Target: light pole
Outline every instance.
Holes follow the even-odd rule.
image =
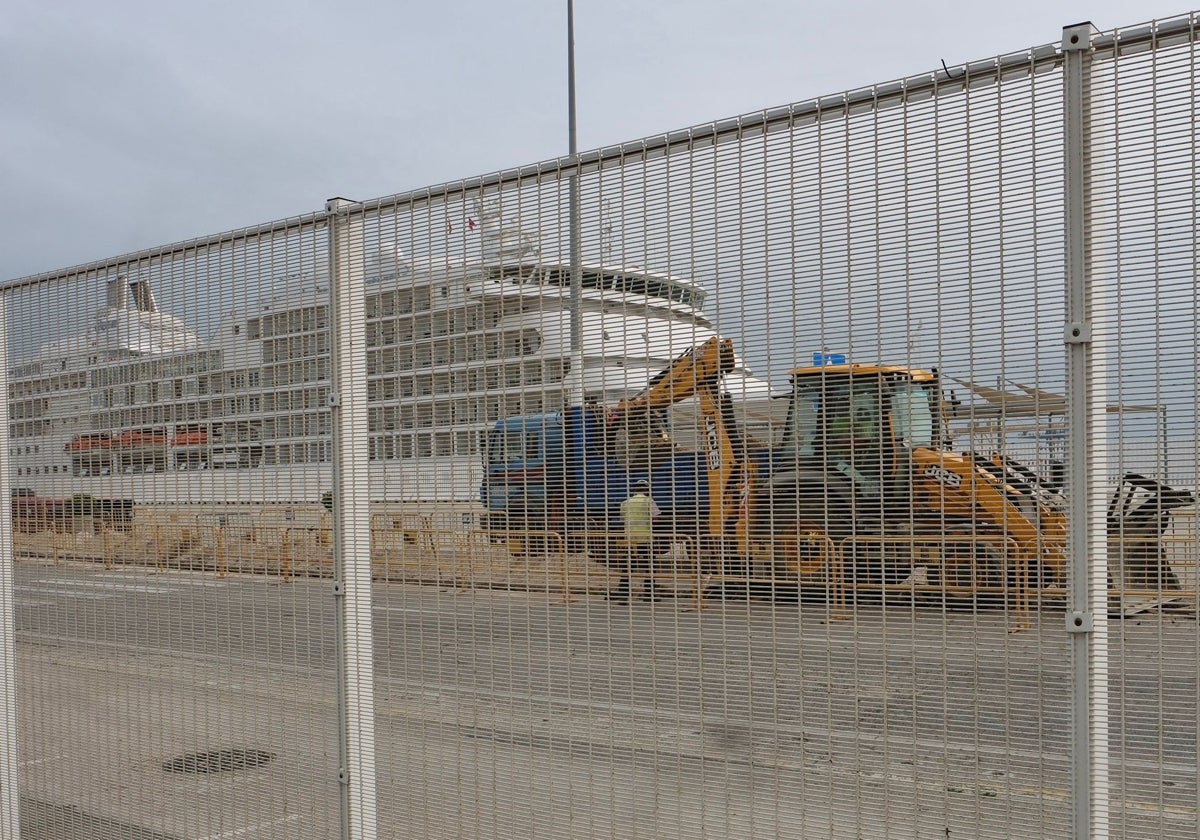
[[[582,406],[583,400],[582,291],[581,245],[580,236],[580,176],[577,146],[575,81],[573,0],[567,0],[568,70],[568,115],[569,153],[572,169],[569,179],[570,294],[570,353],[571,365],[569,395],[569,405]]]

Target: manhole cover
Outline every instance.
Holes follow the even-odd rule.
[[[274,754],[262,750],[238,748],[188,754],[163,762],[163,771],[179,773],[215,773],[256,767],[267,763],[274,759]]]

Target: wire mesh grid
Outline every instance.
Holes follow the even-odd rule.
[[[860,837],[1061,837],[1076,831],[1072,703],[1089,689],[1072,682],[1067,534],[1069,377],[1063,351],[1066,273],[1064,82],[1060,53],[1042,48],[583,155],[367,203],[332,201],[324,213],[35,278],[7,287],[7,441],[14,601],[20,800],[25,832],[79,836]],[[1097,40],[1088,99],[1089,249],[1107,373],[1104,453],[1110,596],[1110,773],[1095,778],[1096,836],[1194,836],[1196,797],[1195,307],[1195,57],[1190,28],[1173,25]],[[581,265],[570,260],[577,195]]]

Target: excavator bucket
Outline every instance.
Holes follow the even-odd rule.
[[[1109,503],[1107,514],[1110,589],[1124,600],[1128,595],[1160,601],[1182,591],[1179,579],[1165,550],[1162,538],[1169,524],[1172,511],[1195,504],[1196,500],[1191,491],[1173,488],[1155,479],[1132,473],[1123,476]]]

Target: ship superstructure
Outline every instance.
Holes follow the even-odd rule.
[[[263,298],[251,311],[229,313],[207,340],[159,308],[147,281],[120,277],[108,281],[105,304],[86,333],[45,345],[10,371],[10,442],[14,485],[54,495],[80,493],[173,503],[209,501],[312,501],[327,487],[331,452],[330,377],[331,326],[327,284],[315,277]],[[405,500],[471,499],[479,482],[481,433],[499,417],[562,409],[576,387],[588,402],[613,402],[640,389],[664,364],[715,333],[703,311],[704,291],[691,281],[638,268],[599,264],[582,266],[582,371],[570,370],[570,265],[541,258],[534,237],[500,226],[498,212],[482,216],[482,260],[432,269],[414,265],[387,247],[372,262],[366,285],[366,366],[372,491],[375,498]],[[729,378],[737,398],[766,399],[768,385],[740,368]]]

